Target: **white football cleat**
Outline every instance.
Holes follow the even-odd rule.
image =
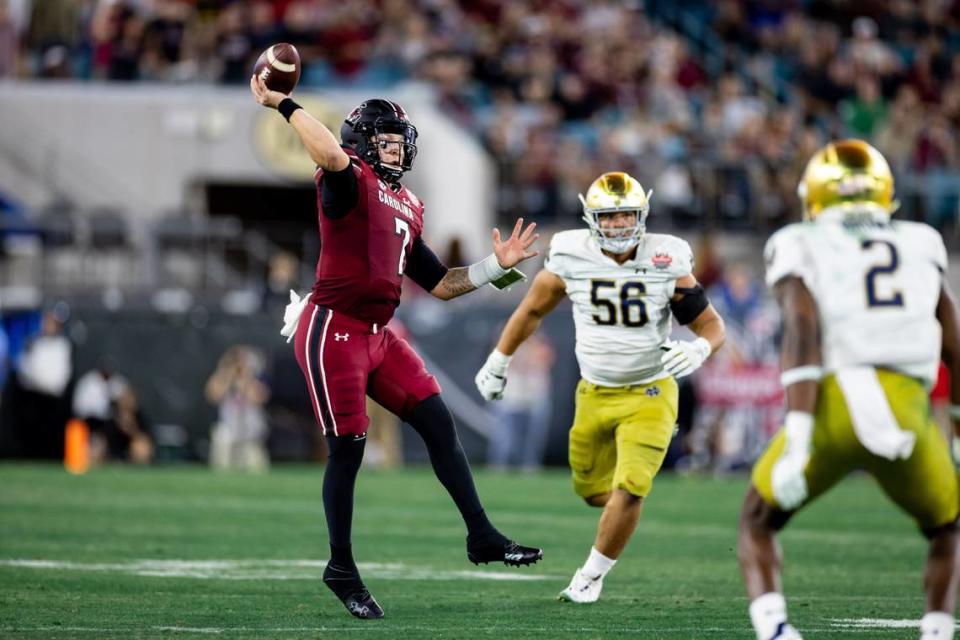
[[[603,578],[599,577],[594,579],[583,574],[581,569],[578,569],[572,579],[570,585],[559,594],[558,599],[560,601],[583,604],[596,602],[599,598],[602,588]]]
[[[787,623],[783,623],[771,640],[803,640],[803,639],[799,632],[791,625]]]

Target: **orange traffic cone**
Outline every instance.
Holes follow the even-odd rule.
[[[89,448],[89,428],[85,421],[75,418],[67,422],[65,433],[64,466],[70,472],[76,474],[83,474],[88,470],[90,461]]]

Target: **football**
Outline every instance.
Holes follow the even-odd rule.
[[[269,89],[286,94],[290,94],[296,86],[301,72],[301,62],[297,50],[293,45],[286,43],[279,43],[268,47],[260,56],[255,64],[254,73],[263,79]]]

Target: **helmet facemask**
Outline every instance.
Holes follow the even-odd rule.
[[[634,248],[639,242],[645,232],[645,221],[648,214],[648,209],[625,209],[590,210],[585,207],[582,218],[589,226],[592,234],[600,248],[615,254],[622,254]],[[604,227],[601,223],[602,217],[621,212],[635,214],[635,224],[631,226],[620,227],[614,226],[608,226]]]
[[[383,123],[378,121],[369,127],[361,125],[358,132],[363,139],[356,146],[357,154],[368,163],[380,177],[389,182],[397,182],[405,172],[410,170],[417,153],[417,130],[412,124],[404,123]],[[381,156],[381,149],[387,149],[391,145],[400,145],[400,164],[386,163]],[[396,134],[403,137],[398,140],[385,140],[387,134]],[[364,130],[369,128],[369,133]]]

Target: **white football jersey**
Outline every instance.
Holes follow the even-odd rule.
[[[764,253],[767,266],[766,281],[770,288],[787,275],[800,277],[818,304],[822,338],[822,355],[825,371],[834,372],[846,366],[867,365],[893,369],[931,384],[935,382],[941,354],[941,329],[935,315],[943,276],[947,267],[947,254],[940,234],[923,223],[881,220],[860,222],[833,217],[821,218],[815,221],[791,224],[777,232],[768,240]]]
[[[692,272],[692,253],[688,244],[675,236],[661,234],[645,234],[639,244],[636,257],[621,265],[603,253],[587,228],[558,233],[553,237],[545,267],[564,281],[567,294],[572,302],[576,333],[576,354],[583,379],[602,386],[621,386],[646,383],[669,376],[662,369],[660,346],[666,342],[671,331],[671,314],[669,303],[674,293],[676,280]]]

